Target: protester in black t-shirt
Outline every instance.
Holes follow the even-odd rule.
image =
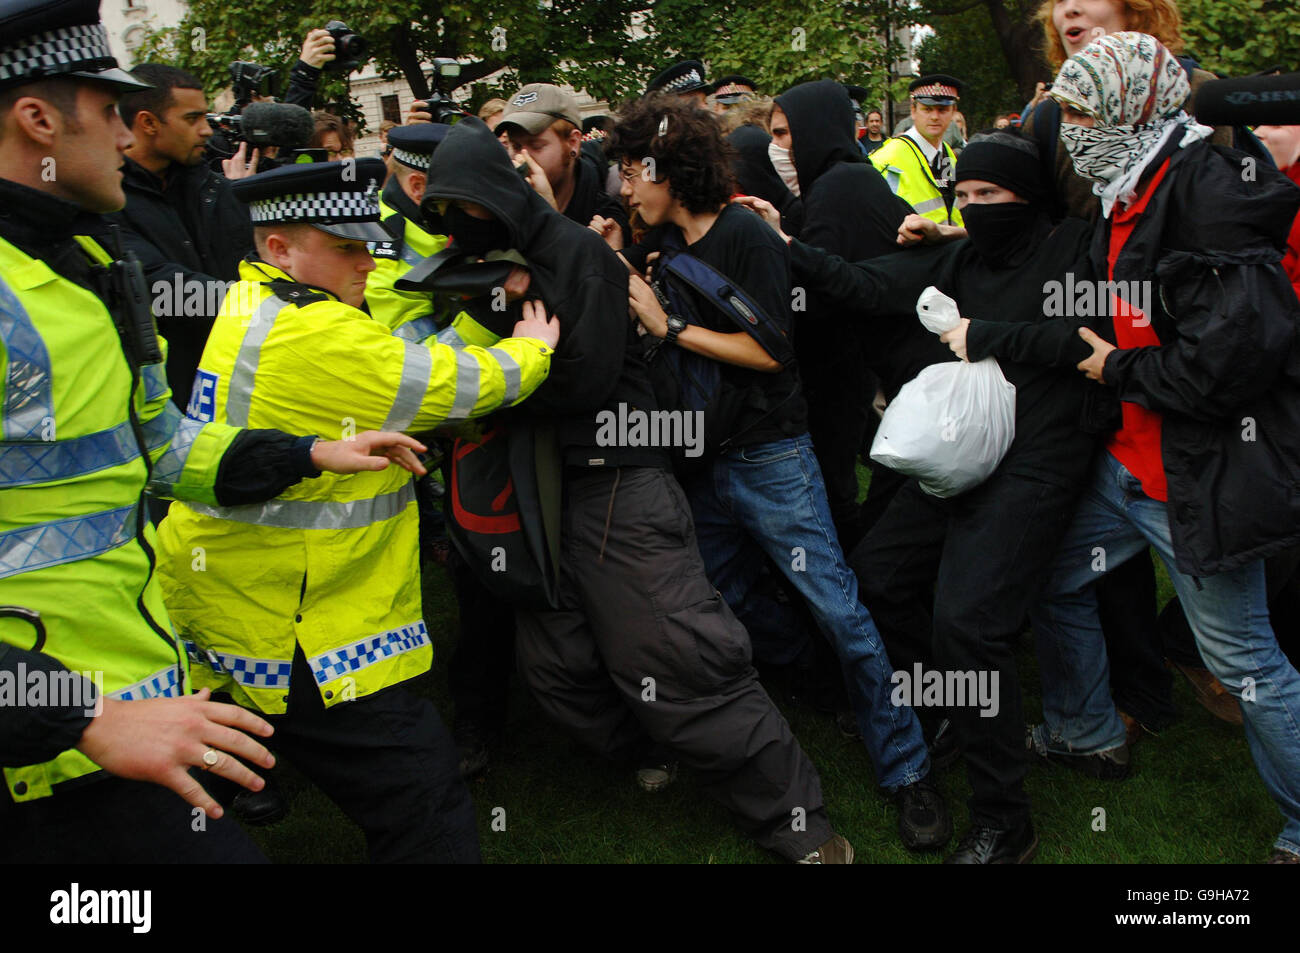
[[[630,283],[630,305],[647,333],[664,340],[660,348],[681,348],[722,364],[724,384],[745,395],[727,421],[728,439],[708,464],[683,476],[707,572],[729,605],[744,604],[766,553],[803,595],[843,663],[849,694],[880,784],[899,801],[901,839],[911,849],[941,848],[952,833],[944,798],[929,778],[930,760],[912,709],[890,703],[892,669],[871,616],[857,598],[857,585],[836,540],[825,489],[809,435],[796,366],[783,368],[751,334],[739,329],[710,300],[694,300],[694,322],[680,328],[679,315],[671,321],[648,282],[634,274]],[[788,337],[791,319],[789,253],[756,215],[726,203],[731,190],[727,148],[713,119],[689,106],[660,99],[630,106],[613,133],[606,151],[623,169],[622,193],[650,227],[663,226],[667,249],[675,244],[721,273]]]

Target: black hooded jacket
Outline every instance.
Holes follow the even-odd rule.
[[[598,234],[557,212],[530,188],[512,164],[496,138],[482,121],[470,116],[455,125],[432,157],[423,204],[439,199],[472,201],[483,206],[507,227],[513,248],[527,260],[531,279],[528,295],[542,299],[548,312],[558,318],[561,330],[548,378],[520,407],[523,413],[554,418],[566,464],[580,466],[668,466],[667,456],[658,448],[602,447],[596,444],[597,413],[625,404],[628,409],[657,410],[629,311],[628,270]]]
[[[583,151],[575,162],[575,184],[574,191],[563,212],[566,217],[580,225],[587,226],[594,215],[598,214],[608,219],[613,219],[620,224],[625,245],[631,243],[631,232],[627,214],[621,203],[603,190],[603,174],[594,160]]]
[[[877,170],[863,156],[854,139],[853,106],[843,86],[836,81],[825,80],[797,85],[774,100],[787,117],[792,138],[792,157],[798,174],[803,213],[800,241],[854,262],[897,251],[897,229],[910,209],[895,196]],[[811,381],[839,362],[861,359],[860,343],[872,348],[880,343],[857,338],[861,331],[845,320],[842,311],[809,286],[805,313],[797,317],[794,340],[805,379]]]
[[[758,127],[746,124],[739,127],[728,135],[727,139],[737,152],[732,164],[732,171],[740,192],[761,198],[771,203],[781,214],[782,229],[785,233],[799,238],[803,221],[802,201],[786,186],[773,166],[768,152],[771,136]]]
[[[1162,345],[1111,351],[1104,365],[1103,379],[1122,398],[1162,414],[1162,458],[1167,479],[1170,529],[1179,571],[1199,577],[1224,572],[1300,543],[1300,306],[1280,264],[1289,229],[1300,207],[1300,190],[1275,169],[1258,162],[1251,177],[1243,177],[1245,153],[1203,141],[1179,150],[1171,141],[1169,167],[1116,260],[1113,280],[1153,282],[1151,325]],[[1105,273],[1111,220],[1099,224],[1092,248],[1093,267]],[[1162,164],[1159,156],[1148,165],[1149,175]],[[1098,332],[1113,341],[1110,328]]]

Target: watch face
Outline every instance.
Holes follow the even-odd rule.
[[[688,324],[681,318],[675,315],[669,317],[667,321],[668,327],[673,330],[679,332],[683,330]]]

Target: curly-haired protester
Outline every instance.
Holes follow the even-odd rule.
[[[841,661],[850,698],[880,785],[899,802],[899,833],[908,849],[942,848],[952,833],[945,800],[930,777],[930,759],[912,709],[890,703],[892,669],[871,617],[858,600],[857,586],[837,541],[820,469],[813,451],[797,368],[781,366],[749,332],[741,331],[704,296],[691,294],[695,321],[666,313],[650,284],[633,275],[629,301],[642,326],[666,348],[679,348],[721,364],[722,389],[744,398],[710,403],[704,412],[725,415],[705,423],[724,442],[712,458],[683,477],[708,575],[730,605],[745,604],[768,556],[804,598]],[[731,191],[727,149],[714,120],[690,106],[661,99],[637,102],[623,114],[610,139],[608,153],[621,163],[624,195],[649,225],[663,228],[665,255],[679,249],[712,267],[762,312],[762,318],[788,336],[791,327],[789,253],[756,215],[726,202]]]
[[[1033,621],[1038,635],[1045,721],[1028,738],[1034,750],[1060,760],[1097,761],[1124,743],[1125,729],[1107,689],[1107,657],[1098,618],[1095,588],[1099,573],[1151,545],[1166,565],[1207,667],[1241,703],[1247,740],[1261,778],[1287,820],[1275,844],[1274,862],[1300,863],[1300,676],[1278,647],[1266,606],[1264,558],[1300,543],[1300,512],[1292,489],[1300,478],[1300,358],[1295,339],[1300,307],[1278,260],[1300,203],[1300,191],[1275,169],[1259,163],[1252,181],[1242,181],[1242,153],[1205,142],[1211,132],[1182,111],[1189,88],[1184,69],[1158,39],[1123,31],[1097,39],[1064,63],[1050,93],[1062,109],[1061,137],[1078,173],[1095,182],[1104,214],[1093,245],[1094,268],[1121,289],[1154,284],[1149,314],[1114,318],[1114,344],[1089,334],[1093,353],[1079,368],[1108,387],[1121,402],[1122,422],[1096,463],[1093,479],[1059,552]]]

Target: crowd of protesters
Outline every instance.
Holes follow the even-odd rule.
[[[919,76],[894,136],[866,88],[824,78],[771,93],[739,73],[710,80],[701,61],[672,64],[609,117],[584,118],[573,93],[535,82],[450,123],[418,100],[403,125],[384,123],[383,160],[354,158],[351,125],[318,110],[308,146],[326,160],[265,170],[242,149],[213,170],[203,85],[170,66],[77,74],[117,106],[103,137],[125,158],[124,202],[43,187],[22,160],[91,134],[68,122],[60,140],[31,117],[73,109],[45,84],[0,84],[0,318],[8,364],[0,493],[47,515],[0,515],[0,628],[0,669],[106,670],[107,728],[71,705],[3,716],[4,823],[28,833],[0,845],[0,858],[88,850],[83,804],[126,814],[135,789],[169,787],[218,818],[211,792],[246,826],[283,818],[284,793],[243,766],[290,760],[362,827],[372,861],[476,861],[480,853],[467,781],[488,769],[505,731],[515,672],[550,721],[654,794],[687,770],[757,844],[794,863],[853,863],[814,764],[773,698],[823,711],[864,748],[904,846],[962,864],[1028,863],[1041,847],[1024,781],[1036,763],[1119,784],[1135,770],[1134,745],[1175,721],[1171,671],[1182,673],[1215,716],[1242,726],[1260,781],[1283,815],[1269,863],[1300,863],[1300,339],[1300,126],[1205,126],[1193,119],[1195,92],[1213,77],[1183,52],[1175,0],[1045,0],[1039,16],[1054,77],[1021,112],[966,130],[959,77]],[[32,542],[103,469],[40,450],[16,428],[40,396],[40,333],[37,264],[106,314],[127,341],[129,310],[81,255],[136,259],[149,286],[223,285],[223,299],[157,314],[166,370],[127,347],[123,390],[158,415],[115,427],[152,454],[138,513],[105,544]],[[880,421],[927,368],[992,359],[1014,392],[1014,437],[988,477],[952,496],[870,458]],[[132,545],[147,552],[138,612],[176,654],[173,667],[120,678],[75,613],[60,615],[52,586]],[[460,608],[451,664],[452,730],[407,683],[432,665],[421,573],[446,571]],[[135,813],[150,835],[101,842],[96,856],[213,860],[264,859],[229,817],[199,846]],[[148,759],[121,755],[144,731],[128,715],[163,719],[198,687],[204,714]],[[74,24],[10,2],[16,63],[26,35],[92,22],[97,6],[83,2]],[[970,784],[969,826],[957,837],[938,775],[962,761]],[[294,73],[300,99],[334,55],[329,33],[312,31]],[[939,335],[916,319],[927,288],[955,300],[961,320]],[[1020,645],[1034,641],[1044,718],[1027,724]],[[1164,564],[1177,598],[1158,607],[1153,557]],[[363,464],[318,449],[362,437]],[[128,789],[80,782],[104,769]],[[96,432],[76,452],[110,453]]]

